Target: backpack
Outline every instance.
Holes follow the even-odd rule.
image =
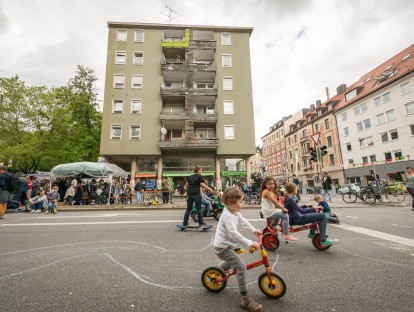
[[[8,172],[6,172],[5,175],[6,175],[5,184],[8,187],[6,188],[10,193],[19,192],[20,190],[20,181],[18,177]]]

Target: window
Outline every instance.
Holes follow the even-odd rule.
[[[357,91],[358,90],[354,89],[353,90],[345,94],[345,98],[347,102],[348,101],[357,96]]]
[[[383,143],[388,142],[389,141],[388,134],[389,133],[385,133],[381,134],[381,139]]]
[[[291,143],[291,138],[288,138],[288,144],[290,147]]]
[[[414,135],[414,125],[410,125],[411,135]]]
[[[383,95],[383,102],[386,103],[390,101],[391,101],[391,99],[390,92],[389,92]]]
[[[414,102],[410,102],[412,103],[409,103],[405,105],[406,107],[407,114],[413,114],[414,112]]]
[[[357,131],[359,132],[363,130],[363,126],[362,122],[359,122],[355,125],[357,125]]]
[[[289,151],[289,158],[292,159],[293,157],[292,151]]]
[[[373,143],[372,135],[371,137],[367,137],[366,139],[368,147],[370,147],[374,146],[374,141]]]
[[[122,130],[122,126],[120,125],[112,125],[111,128],[111,139],[119,139],[121,138]]]
[[[294,138],[294,143],[297,143],[297,135],[295,133]]]
[[[214,107],[212,106],[207,106],[205,112],[205,114],[212,114],[216,113],[214,111]]]
[[[388,122],[389,121],[391,121],[395,120],[395,117],[394,110],[389,110],[391,111],[388,111],[385,113],[387,117]]]
[[[114,99],[113,102],[113,108],[112,113],[118,114],[123,112],[123,100],[119,99]]]
[[[364,123],[364,128],[366,129],[371,128],[370,119],[366,119],[362,122]]]
[[[346,127],[342,130],[344,130],[344,136],[348,136],[349,134],[349,127]]]
[[[332,138],[333,137],[329,136],[327,138],[327,143],[328,147],[332,147]]]
[[[329,119],[326,119],[325,122],[325,130],[331,129],[330,128],[330,123]]]
[[[231,100],[226,100],[224,101],[223,102],[224,110],[224,114],[234,114],[234,102]]]
[[[378,116],[377,114],[378,124],[380,125],[385,123],[385,115],[383,114],[379,114]]]
[[[131,125],[130,128],[130,139],[140,139],[141,127],[140,125]]]
[[[402,94],[403,95],[410,93],[412,90],[410,82],[407,82],[402,85],[401,84]]]
[[[125,29],[118,29],[117,32],[117,41],[126,41],[127,39],[127,30]]]
[[[370,162],[376,162],[376,155],[370,155],[369,158],[370,158]]]
[[[342,121],[346,121],[347,120],[347,116],[346,112],[345,112],[341,114]]]
[[[355,164],[354,163],[354,160],[352,159],[348,159],[348,163],[351,165]]]
[[[142,105],[142,100],[133,100],[135,99],[131,100],[131,113],[136,114],[141,113]]]
[[[329,112],[331,109],[332,111],[332,104],[328,104],[327,108]]]
[[[359,144],[361,149],[366,147],[366,141],[363,137],[363,139],[359,139]]]
[[[320,131],[319,128],[319,124],[315,124],[315,132],[319,132]]]
[[[233,82],[232,77],[223,77],[223,90],[233,90]]]
[[[126,60],[126,52],[124,51],[116,51],[115,64],[125,64]]]
[[[378,97],[374,99],[374,107],[377,107],[382,105],[383,104],[381,98],[382,97]]]
[[[318,116],[321,116],[322,115],[322,111],[320,109],[317,113]]]
[[[399,151],[394,151],[394,156],[396,160],[400,160],[398,159],[402,158],[402,154],[401,150]]]
[[[360,114],[360,107],[358,106],[354,108],[354,115],[356,115]]]
[[[222,66],[225,67],[232,67],[232,55],[230,54],[223,54],[222,57]]]
[[[392,156],[391,152],[385,152],[384,154],[385,160],[392,160]]]
[[[306,129],[302,131],[302,136],[303,138],[307,138],[308,137],[308,133],[307,129]]]
[[[135,30],[134,33],[134,41],[137,42],[144,42],[144,30]]]
[[[196,83],[196,88],[199,89],[213,89],[214,87],[214,83]]]
[[[361,107],[361,112],[365,112],[368,110],[368,106],[367,103],[362,103],[360,107]]]
[[[346,146],[347,151],[352,151],[352,147],[351,143],[347,143]]]
[[[136,65],[143,65],[143,52],[134,52],[133,64]]]
[[[182,137],[182,130],[171,130],[171,139],[181,139]],[[203,136],[200,132],[198,137],[206,137],[205,135]],[[207,133],[207,131],[206,131],[202,133]]]
[[[132,75],[132,88],[142,88],[143,80],[143,76],[141,75]]]
[[[404,61],[410,57],[412,52],[410,52],[410,53],[404,56],[402,60],[403,61]]]
[[[331,166],[335,165],[334,156],[334,154],[330,154],[329,157],[329,163]]]
[[[114,77],[114,88],[124,88],[125,84],[125,75],[117,74],[115,74]]]
[[[229,33],[222,33],[221,35],[222,45],[231,45],[231,34]]]
[[[363,156],[362,159],[362,163],[368,163],[368,157],[367,156]]]
[[[390,131],[391,139],[392,140],[398,140],[399,136],[398,138],[398,131],[396,130],[392,130],[394,131]]]
[[[227,126],[224,126],[225,135],[225,139],[231,140],[235,139],[235,135],[234,126],[230,125],[225,125]]]

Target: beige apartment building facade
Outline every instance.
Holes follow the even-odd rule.
[[[256,153],[255,141],[249,39],[253,28],[184,25],[108,22],[108,43],[101,144],[101,154],[107,162],[115,163],[131,173],[131,179],[140,178],[157,179],[158,183],[163,175],[178,179],[191,175],[194,164],[202,165],[204,174],[212,185],[220,187],[226,178],[236,171],[235,163],[241,159],[248,162],[250,156]],[[250,178],[249,166],[246,164],[247,171],[245,175]]]

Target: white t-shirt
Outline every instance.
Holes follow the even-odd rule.
[[[275,204],[268,198],[261,197],[261,211],[264,217],[267,218],[271,217],[275,212],[283,210],[273,205]]]
[[[246,238],[237,231],[240,229],[244,229],[253,234],[256,230],[242,215],[240,212],[231,213],[227,208],[224,208],[219,220],[213,244],[216,247],[221,248],[234,247],[238,243],[247,247],[251,247],[253,241]]]

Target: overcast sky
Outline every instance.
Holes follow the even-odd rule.
[[[107,41],[107,21],[158,23],[168,23],[167,17],[160,12],[168,13],[167,5],[176,11],[174,23],[198,25],[254,27],[250,41],[256,137],[257,146],[262,144],[260,138],[268,132],[270,126],[285,116],[293,114],[319,100],[326,101],[325,87],[329,87],[331,97],[335,95],[336,87],[343,83],[350,85],[363,75],[405,48],[414,43],[414,1],[408,0],[200,0],[0,0],[0,77],[18,76],[29,85],[61,86],[74,76],[78,64],[93,69],[97,77],[101,100],[103,95]]]

